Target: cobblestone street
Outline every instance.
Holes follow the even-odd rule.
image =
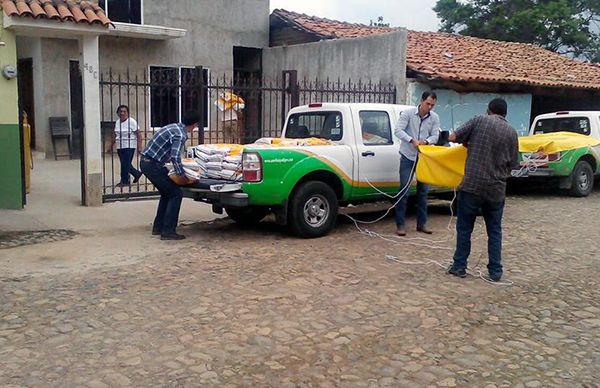
[[[430,224],[435,242],[426,241],[414,231],[414,215],[409,220],[408,239],[393,238],[394,225],[391,216],[367,228],[386,235],[384,239],[359,233],[354,224],[341,216],[334,233],[321,239],[303,240],[288,236],[276,225],[265,221],[255,230],[243,230],[227,219],[185,225],[179,229],[189,238],[182,242],[162,242],[145,230],[116,230],[111,236],[99,236],[109,246],[135,240],[136,251],[122,257],[122,262],[72,269],[53,252],[62,252],[75,241],[92,241],[96,236],[81,234],[66,240],[0,249],[0,366],[0,386],[73,387],[162,386],[335,387],[415,387],[419,386],[532,387],[597,387],[600,379],[600,191],[597,187],[588,198],[572,198],[553,194],[509,196],[504,219],[503,280],[514,282],[512,286],[492,285],[473,275],[462,280],[448,275],[435,262],[449,264],[454,246],[453,232],[447,230],[449,214],[441,209],[432,209]],[[479,218],[470,263],[473,274],[487,265],[485,229]],[[61,271],[33,272],[10,270],[21,257],[31,257],[37,251],[36,268],[59,266]],[[81,260],[94,261],[94,257],[81,256]]]

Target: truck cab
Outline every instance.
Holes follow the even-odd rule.
[[[390,194],[395,194],[399,187],[399,151],[400,141],[393,133],[400,113],[410,107],[408,105],[322,103],[293,108],[289,113],[282,134],[283,138],[294,138],[300,136],[325,138],[341,146],[338,150],[344,149],[346,156],[340,156],[337,160],[343,167],[343,174],[349,184],[348,191],[344,197],[351,198],[355,201],[366,200],[382,196],[381,191]]]

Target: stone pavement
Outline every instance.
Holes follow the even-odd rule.
[[[109,231],[85,232],[69,240],[0,250],[0,386],[81,387],[152,386],[163,387],[236,386],[287,387],[459,387],[598,387],[600,376],[600,239],[600,192],[597,188],[590,197],[580,199],[549,195],[525,195],[509,197],[505,213],[504,250],[505,279],[515,283],[511,286],[493,286],[472,275],[463,280],[445,274],[432,260],[446,264],[452,253],[453,232],[446,230],[449,214],[434,208],[430,223],[436,242],[425,241],[409,230],[409,239],[398,240],[387,234],[386,240],[359,233],[353,223],[341,218],[335,232],[321,239],[303,240],[290,237],[272,223],[264,222],[255,230],[243,230],[227,219],[190,223],[180,228],[189,238],[181,242],[163,242],[149,235],[146,227],[126,227],[113,234]],[[112,256],[86,257],[71,251],[76,240],[82,249],[100,239],[94,253],[125,243],[135,247]],[[471,267],[485,270],[486,243],[481,223],[474,240]],[[393,231],[393,219],[388,218],[368,228],[383,235]],[[135,244],[124,235],[126,230],[134,234]],[[27,266],[16,264],[29,259]]]
[[[123,201],[107,203],[100,207],[80,207],[80,170],[79,160],[46,160],[36,153],[32,173],[31,191],[27,196],[27,203],[24,210],[0,210],[0,274],[10,273],[13,277],[77,271],[92,268],[132,263],[151,252],[158,253],[169,249],[159,241],[147,241],[143,238],[150,229],[156,210],[157,200],[135,201]],[[186,224],[201,221],[210,221],[221,216],[213,214],[209,205],[184,199],[179,222]],[[16,257],[13,250],[3,252],[2,248],[23,246]],[[45,244],[61,240],[62,244]]]

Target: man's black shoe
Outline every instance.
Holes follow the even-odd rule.
[[[453,268],[452,264],[448,269],[447,272],[449,274],[456,276],[460,278],[464,278],[468,275],[467,274],[465,269],[456,270],[458,269]]]
[[[423,226],[417,226],[416,230],[419,232],[427,234],[431,234],[434,232]]]
[[[161,240],[182,240],[186,238],[184,235],[180,235],[180,234],[175,233],[173,234],[162,234],[161,236]]]
[[[152,235],[154,236],[163,234],[160,232],[162,231],[157,230],[152,230]]]
[[[501,275],[493,275],[495,276],[489,275],[483,275],[483,278],[488,281],[493,282],[499,282],[501,278]]]

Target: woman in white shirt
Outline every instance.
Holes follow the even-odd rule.
[[[120,187],[126,186],[130,185],[129,178],[130,173],[134,178],[132,183],[137,183],[142,175],[142,172],[133,167],[132,162],[136,147],[140,153],[142,149],[141,138],[139,135],[139,127],[135,119],[129,117],[129,109],[127,105],[120,105],[116,112],[119,118],[115,123],[113,142],[113,146],[116,146],[120,162],[121,178],[120,183],[115,186]]]

